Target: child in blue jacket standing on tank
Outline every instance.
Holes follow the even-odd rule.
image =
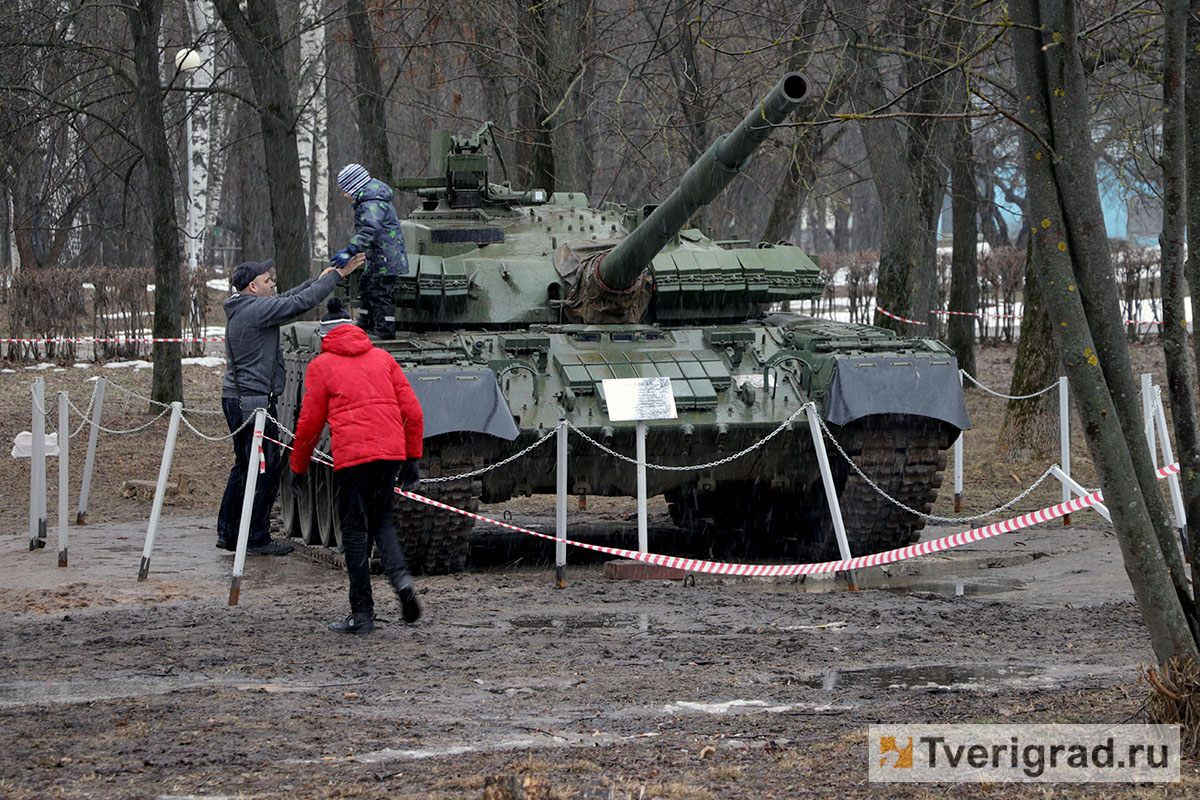
[[[397,277],[409,274],[409,265],[399,219],[393,204],[393,190],[381,180],[373,179],[362,165],[352,162],[341,169],[337,177],[338,186],[353,203],[355,233],[347,247],[337,253],[332,260],[333,266],[343,266],[355,253],[366,253],[366,262],[360,273],[358,300],[360,309],[357,324],[370,335],[382,339],[390,339],[395,337],[395,312],[393,294]]]

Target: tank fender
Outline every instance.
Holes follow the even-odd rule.
[[[485,433],[510,441],[516,438],[519,432],[510,409],[500,389],[495,371],[488,369],[427,369],[412,367],[405,369],[405,373],[421,405],[424,417],[424,437],[428,438],[450,432],[468,432]]]
[[[862,355],[836,358],[834,379],[827,390],[824,417],[830,423],[841,425],[875,414],[906,414],[923,416],[946,422],[964,431],[971,428],[962,390],[956,357],[940,356],[935,359],[902,356]]]

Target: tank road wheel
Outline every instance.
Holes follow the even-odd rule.
[[[310,469],[314,471],[314,494],[320,542],[323,546],[340,551],[341,541],[340,520],[337,510],[336,495],[331,468],[325,465],[313,464]]]
[[[410,569],[415,574],[453,573],[466,569],[470,552],[470,534],[474,526],[474,519],[411,500],[397,494],[393,514],[399,540]],[[425,441],[425,456],[421,459],[422,479],[464,474],[482,466],[482,459],[474,457],[469,438],[448,434]],[[477,512],[483,484],[478,478],[444,482],[423,482],[417,493],[457,508],[472,512]]]
[[[296,537],[300,536],[297,508],[297,499],[291,487],[290,482],[286,475],[280,480],[278,496],[280,517],[281,534],[286,538]]]
[[[296,510],[298,534],[305,545],[316,545],[321,544],[320,533],[317,518],[317,498],[314,489],[314,471],[320,465],[312,464],[304,476],[297,481],[296,502]]]

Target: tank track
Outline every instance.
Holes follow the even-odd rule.
[[[781,558],[815,562],[839,559],[840,554],[823,487],[819,480],[804,490],[774,491],[755,481],[728,483],[698,495],[685,489],[668,493],[669,509],[676,524],[687,530],[686,547],[693,556],[727,560]],[[940,423],[912,417],[882,416],[843,429],[838,440],[857,466],[887,495],[923,513],[929,513],[942,482],[949,436]],[[870,486],[834,452],[830,458],[836,482],[843,485],[838,496],[851,553],[857,556],[905,546],[918,540],[925,518],[903,510]]]
[[[470,552],[470,535],[474,525],[473,519],[397,495],[393,511],[393,519],[409,569],[415,574],[438,574],[458,572],[467,568]],[[422,478],[461,474],[479,467],[465,442],[442,445],[432,440],[425,442],[425,456],[421,459]],[[478,511],[482,488],[482,481],[476,478],[447,482],[423,482],[417,493],[451,506],[473,512]]]
[[[843,433],[843,446],[858,467],[887,497],[874,489],[856,471],[851,471],[838,497],[851,551],[855,556],[879,552],[916,543],[925,524],[924,517],[904,510],[891,501],[889,497],[924,514],[930,512],[943,481],[948,435],[941,424],[921,418],[911,419],[885,417],[869,419],[865,425],[853,426]],[[840,558],[831,520],[821,527],[823,541],[813,541],[809,555],[822,561]],[[822,502],[822,513],[827,513]]]

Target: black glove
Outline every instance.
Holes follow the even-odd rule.
[[[293,496],[298,496],[302,485],[306,477],[306,473],[299,473],[289,469],[288,486]]]
[[[397,477],[397,481],[398,485],[402,491],[414,492],[419,489],[421,480],[419,473],[419,459],[408,459],[402,462]]]

